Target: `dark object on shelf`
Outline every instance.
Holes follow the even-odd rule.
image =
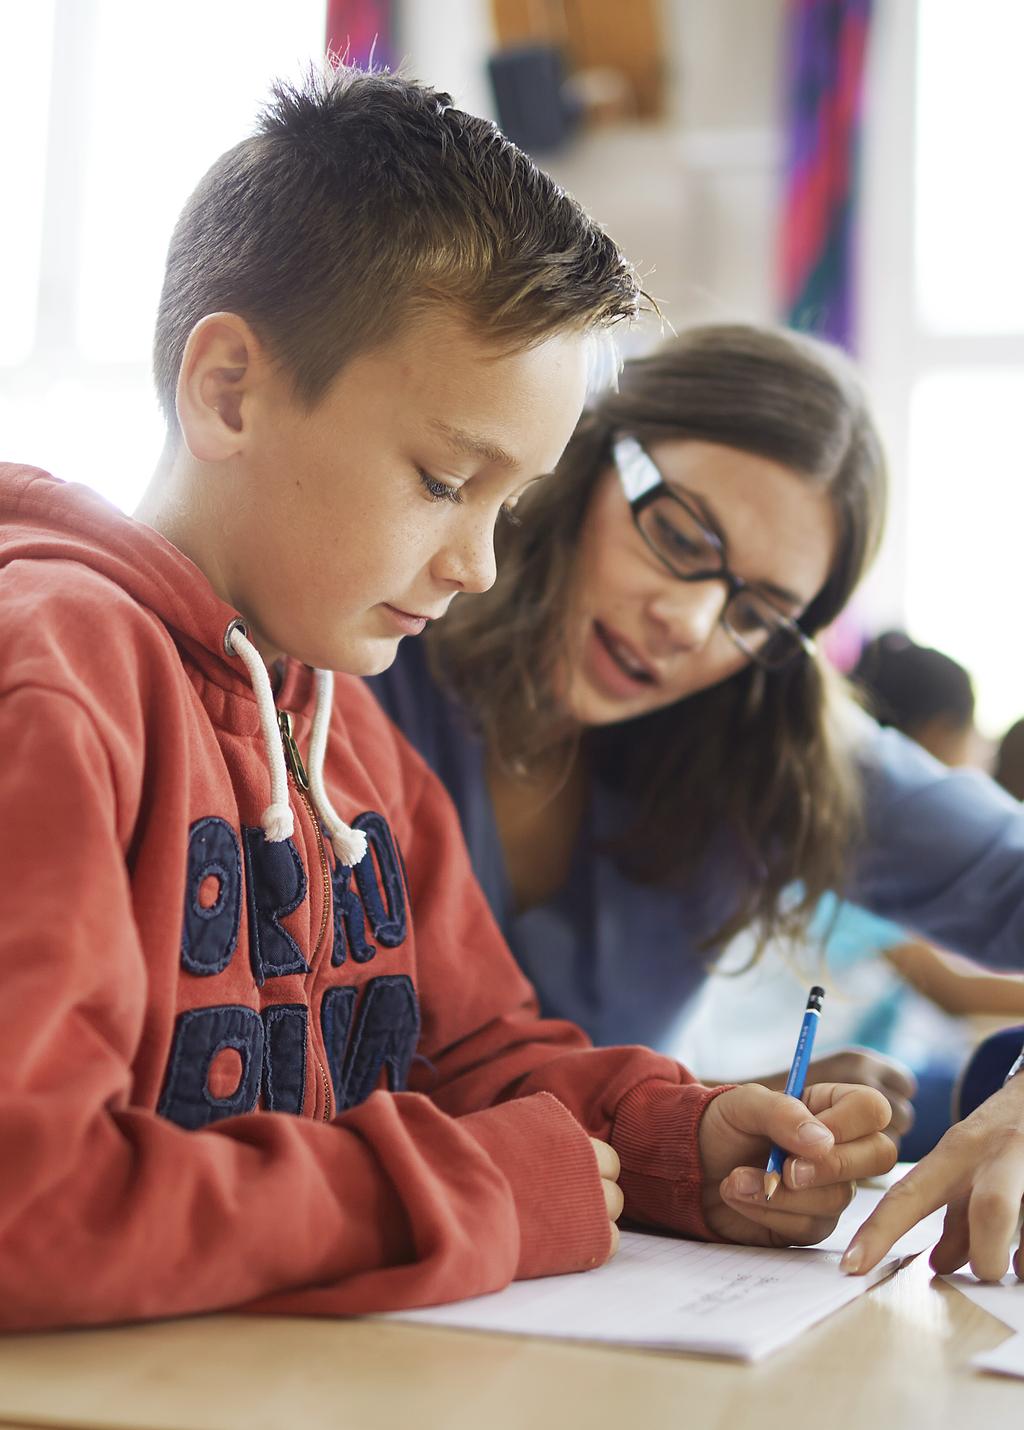
[[[533,44],[513,47],[499,52],[489,59],[488,68],[502,131],[530,155],[550,152],[563,146],[572,134],[580,111],[565,88],[563,60],[560,51],[552,45]]]

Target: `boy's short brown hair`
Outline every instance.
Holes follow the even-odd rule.
[[[394,75],[341,67],[311,74],[300,88],[278,83],[254,134],[219,157],[188,200],[171,238],[155,333],[154,366],[158,395],[170,427],[176,427],[175,390],[185,345],[192,327],[207,313],[230,310],[245,318],[293,380],[298,398],[313,406],[348,358],[394,335],[399,323],[433,302],[452,305],[483,334],[515,350],[561,330],[599,327],[636,312],[639,292],[634,274],[611,241],[571,198],[489,122],[455,109],[448,95]]]

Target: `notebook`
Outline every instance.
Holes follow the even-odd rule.
[[[818,1248],[781,1250],[701,1243],[631,1231],[622,1233],[619,1253],[608,1265],[592,1272],[518,1282],[498,1293],[435,1308],[394,1314],[394,1319],[473,1330],[590,1341],[756,1360],[774,1351],[896,1270],[903,1256],[932,1245],[941,1231],[941,1215],[932,1216],[903,1238],[877,1268],[865,1277],[849,1278],[838,1272],[839,1256],[856,1229],[881,1198],[882,1190],[860,1190],[832,1236]]]

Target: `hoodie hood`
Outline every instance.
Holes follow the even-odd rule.
[[[202,570],[157,531],[123,514],[90,488],[60,481],[38,468],[0,464],[0,569],[16,561],[62,561],[84,565],[113,582],[162,622],[207,678],[226,688],[249,688],[259,710],[271,784],[271,802],[261,820],[268,842],[280,842],[292,836],[294,824],[287,789],[287,774],[278,715],[269,676],[261,656],[248,639],[243,618],[216,594]],[[366,850],[366,837],[343,822],[330,804],[323,781],[326,735],[333,699],[333,675],[319,670],[315,672],[317,698],[310,747],[308,793],[339,857],[348,866],[359,862]],[[293,761],[293,777],[299,785],[308,778],[299,761]]]
[[[124,514],[87,486],[60,481],[38,468],[0,463],[0,568],[19,560],[68,561],[84,565],[111,580],[164,623],[177,642],[188,646],[191,655],[201,658],[204,673],[222,685],[248,681],[241,659],[228,653],[224,645],[226,630],[240,615],[216,594],[205,575],[189,558],[158,532]]]

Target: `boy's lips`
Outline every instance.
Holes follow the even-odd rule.
[[[411,612],[387,603],[382,603],[382,608],[404,634],[416,635],[422,632],[429,620],[437,618],[429,615]]]

